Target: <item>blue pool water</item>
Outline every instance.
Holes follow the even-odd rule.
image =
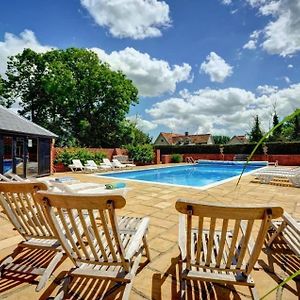
[[[152,182],[171,184],[189,186],[200,187],[240,175],[243,169],[244,164],[235,162],[202,162],[194,165],[189,165],[170,167],[152,169],[133,171],[122,172],[102,174],[100,176],[110,177],[124,179],[138,180]],[[267,164],[258,162],[256,163],[250,163],[246,166],[245,173],[258,169],[266,165]]]

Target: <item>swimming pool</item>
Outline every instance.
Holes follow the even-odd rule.
[[[184,186],[198,187],[202,187],[213,184],[222,183],[226,180],[229,180],[241,174],[244,164],[240,162],[201,162],[197,164],[169,167],[156,168],[144,170],[118,172],[103,174],[99,174],[98,176],[141,181],[160,183]],[[248,173],[266,165],[266,162],[251,162],[246,166],[245,173]]]

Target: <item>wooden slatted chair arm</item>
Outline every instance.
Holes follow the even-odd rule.
[[[149,223],[149,219],[150,218],[146,217],[144,218],[143,218],[137,230],[133,236],[132,236],[129,244],[126,250],[125,257],[125,259],[130,260],[131,260],[134,255],[139,252],[143,238],[144,238],[148,230]]]

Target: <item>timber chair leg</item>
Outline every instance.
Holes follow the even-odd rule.
[[[124,292],[122,298],[122,300],[128,300],[130,295],[131,290],[134,278],[135,278],[137,270],[139,266],[142,255],[142,250],[144,249],[142,249],[138,252],[137,253],[131,268],[130,273],[132,276],[131,280],[130,282],[126,284]]]
[[[43,288],[44,288],[49,278],[56,267],[61,260],[64,255],[64,253],[62,252],[58,252],[51,261],[47,267],[42,275],[36,288],[36,292],[38,292]]]
[[[179,295],[179,299],[183,300],[186,299],[186,294],[187,284],[186,279],[183,278],[183,262],[182,257],[183,256],[179,255],[178,260],[178,265],[179,271],[178,269],[179,275],[179,284],[180,288]]]
[[[63,300],[66,296],[68,291],[69,285],[70,285],[73,278],[69,275],[66,276],[66,277],[62,279],[61,287],[58,292],[54,299],[55,300]]]
[[[249,289],[253,300],[259,300],[260,298],[258,294],[257,290],[255,286],[249,286]]]
[[[267,244],[268,247],[271,247],[272,245],[272,244],[277,237],[284,229],[287,225],[286,222],[282,221],[281,225],[279,226],[271,236]]]
[[[148,245],[148,243],[145,235],[143,238],[143,244],[145,251],[146,256],[149,263],[151,260],[150,251]]]

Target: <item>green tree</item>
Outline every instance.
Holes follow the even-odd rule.
[[[263,136],[263,135],[262,131],[260,127],[260,123],[258,115],[256,115],[254,119],[254,123],[250,133],[249,136],[249,141],[252,142],[256,142],[260,141],[260,140]]]
[[[112,71],[107,63],[102,63],[94,52],[84,49],[69,48],[65,50],[54,50],[43,53],[38,53],[26,48],[22,53],[10,58],[8,64],[7,74],[8,79],[7,83],[8,99],[14,99],[19,96],[22,100],[20,114],[30,119],[40,125],[56,133],[59,137],[59,145],[70,145],[104,147],[119,146],[123,144],[124,132],[123,127],[125,118],[131,105],[138,103],[138,92],[132,81],[127,79],[123,73]]]
[[[276,128],[273,132],[269,139],[271,141],[281,141],[282,139],[282,126],[280,126]],[[279,125],[279,119],[277,114],[275,110],[274,112],[273,119],[273,129],[278,123]]]
[[[228,136],[218,135],[217,135],[213,136],[213,137],[215,144],[227,144],[230,139],[230,137]]]
[[[143,131],[138,128],[137,123],[136,121],[129,120],[125,120],[122,127],[123,129],[123,139],[122,139],[124,143],[123,145],[130,145],[128,144],[135,145],[135,146],[141,144],[141,145],[146,144],[150,144],[152,143],[152,139],[149,134],[144,133]]]
[[[292,140],[299,140],[300,138],[300,120],[299,115],[296,115],[294,119],[293,120],[293,127],[292,136]]]
[[[300,140],[300,119],[298,115],[295,115],[292,119],[286,122],[282,125],[282,136],[284,139],[285,140],[289,141]],[[297,109],[294,111],[297,112]]]

